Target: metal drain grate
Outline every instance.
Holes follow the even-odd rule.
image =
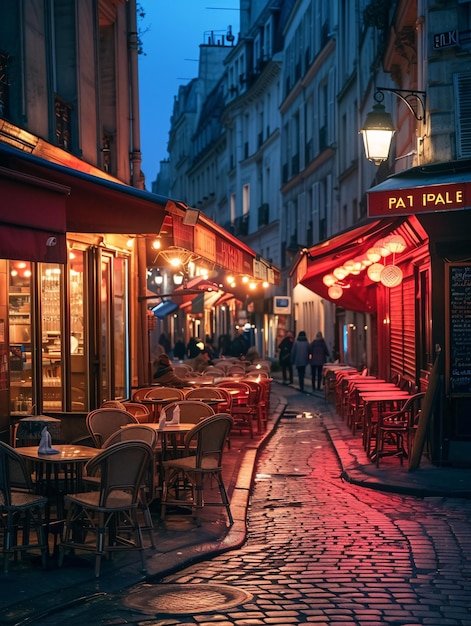
[[[129,608],[135,609],[148,614],[196,614],[231,608],[252,600],[253,595],[243,590],[224,585],[208,584],[165,584],[155,585],[145,584],[124,599],[123,604]]]

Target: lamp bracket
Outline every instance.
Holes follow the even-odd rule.
[[[426,120],[426,92],[418,90],[406,90],[382,87],[376,87],[376,91],[374,97],[378,103],[382,102],[384,96],[383,92],[389,92],[393,93],[403,101],[412,113],[417,121],[423,121],[424,124]]]

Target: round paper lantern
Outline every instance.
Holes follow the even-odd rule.
[[[381,249],[378,247],[373,247],[369,249],[368,249],[366,253],[367,258],[372,262],[375,263],[381,259]]]
[[[331,299],[335,300],[340,298],[343,294],[343,290],[341,286],[340,285],[334,284],[334,285],[330,286],[328,290],[328,294]]]
[[[345,270],[349,271],[350,272],[355,269],[355,260],[352,259],[345,262],[344,265]]]
[[[368,267],[367,272],[368,277],[374,282],[380,282],[381,278],[381,274],[384,267],[382,264],[378,263],[374,263]]]
[[[348,274],[347,269],[346,271],[344,267],[338,267],[333,270],[333,275],[339,280],[343,280]]]
[[[380,282],[385,286],[389,288],[397,286],[402,283],[403,274],[400,268],[394,265],[388,265],[383,268],[381,273]]]
[[[328,287],[333,286],[331,285],[335,284],[336,280],[335,276],[332,274],[327,274],[322,278],[324,285],[326,285]]]
[[[383,246],[388,249],[392,253],[400,253],[404,251],[406,247],[405,239],[400,235],[390,235],[383,240]]]

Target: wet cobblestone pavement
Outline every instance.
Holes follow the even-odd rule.
[[[296,404],[312,411],[309,418],[286,417],[281,420],[273,436],[259,455],[253,492],[248,513],[248,537],[243,547],[189,567],[160,581],[139,585],[120,595],[99,597],[65,611],[35,620],[35,624],[99,625],[128,623],[159,626],[190,624],[201,626],[316,625],[384,625],[405,626],[423,624],[442,626],[471,626],[471,500],[440,497],[421,498],[367,489],[343,481],[337,456],[327,434],[322,415],[323,401],[306,397]],[[158,598],[172,590],[172,601],[160,603]],[[240,598],[230,598],[226,587],[241,592]]]

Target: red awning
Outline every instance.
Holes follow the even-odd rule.
[[[0,257],[4,258],[37,262],[65,263],[67,258],[66,235],[66,201],[69,191],[68,187],[52,183],[45,179],[28,175],[0,166]]]
[[[115,181],[86,173],[39,158],[8,146],[0,146],[0,165],[18,173],[39,178],[47,181],[52,185],[67,187],[70,193],[66,198],[64,219],[67,232],[92,233],[148,234],[159,234],[167,209],[178,214],[184,214],[174,203],[163,197]]]
[[[342,281],[345,286],[342,297],[336,301],[328,296],[328,288],[323,282],[323,277],[353,258],[361,256],[379,240],[392,233],[403,235],[406,242],[406,250],[401,255],[402,259],[427,240],[427,235],[415,216],[407,218],[399,218],[370,221],[345,231],[302,252],[292,269],[291,273],[295,278],[295,284],[300,283],[327,300],[331,301],[348,310],[364,312],[374,312],[376,308],[376,297],[377,283],[372,282],[367,276],[366,269],[356,276],[351,274]]]

